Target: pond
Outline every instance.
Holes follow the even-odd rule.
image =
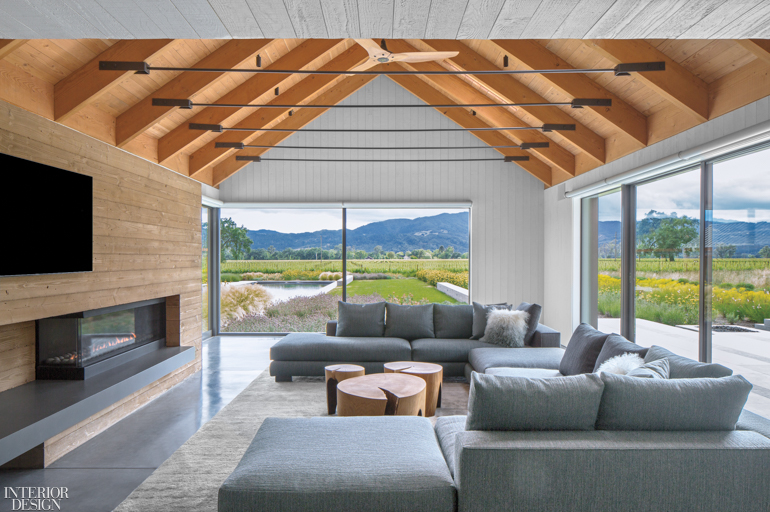
[[[305,296],[313,296],[328,292],[325,288],[332,284],[327,281],[294,283],[290,282],[267,282],[263,281],[258,283],[269,291],[272,297],[272,302],[283,301],[296,297]]]

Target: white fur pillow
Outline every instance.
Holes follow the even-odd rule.
[[[609,373],[622,375],[626,375],[631,371],[644,365],[644,361],[638,354],[632,353],[625,353],[611,358],[605,361],[597,370],[598,373]]]
[[[520,348],[524,346],[524,338],[527,331],[527,322],[529,318],[529,313],[517,310],[504,310],[492,309],[487,316],[487,322],[484,334],[480,341],[507,347]]]

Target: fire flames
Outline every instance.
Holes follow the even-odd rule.
[[[107,351],[115,347],[128,343],[132,343],[136,340],[136,336],[134,333],[130,333],[128,336],[112,339],[98,343],[94,343],[90,348],[90,356],[95,356],[102,352]]]

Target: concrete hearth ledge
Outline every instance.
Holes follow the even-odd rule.
[[[56,435],[174,371],[195,359],[195,348],[190,346],[178,347],[166,347],[136,359],[112,371],[98,375],[84,381],[53,381],[37,380],[0,393],[0,465],[12,460]]]

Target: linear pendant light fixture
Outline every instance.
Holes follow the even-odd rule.
[[[502,158],[474,158],[452,159],[324,159],[302,158],[266,158],[259,156],[236,156],[236,161],[249,161],[253,162],[274,161],[317,162],[343,162],[366,163],[397,163],[401,162],[408,163],[441,162],[466,162],[489,161],[503,161],[507,163],[522,161],[529,161],[530,156],[506,156]]]
[[[195,107],[255,108],[264,108],[295,109],[303,108],[322,109],[341,108],[345,109],[368,108],[473,108],[496,107],[537,107],[560,106],[569,106],[574,109],[579,109],[587,106],[594,107],[612,107],[612,99],[596,99],[576,98],[569,102],[543,103],[486,103],[464,104],[406,104],[402,105],[388,104],[377,104],[373,105],[359,104],[330,104],[326,105],[310,104],[233,104],[211,103],[198,103],[188,99],[178,99],[152,98],[152,106],[177,107],[184,109],[191,109]]]
[[[345,146],[294,146],[272,145],[253,145],[237,142],[215,142],[215,148],[226,149],[237,149],[239,150],[248,148],[267,149],[289,149],[293,150],[300,149],[327,150],[399,150],[449,150],[482,149],[520,149],[524,150],[536,148],[549,148],[549,142],[526,142],[519,145],[491,146],[463,146],[441,147],[367,147]]]
[[[401,75],[485,75],[542,74],[576,74],[599,73],[612,73],[616,76],[629,76],[633,72],[665,71],[665,62],[652,62],[619,64],[613,68],[581,69],[570,68],[564,69],[547,69],[535,70],[519,69],[467,70],[418,71],[394,70],[363,70],[359,71],[343,70],[336,71],[330,70],[276,70],[263,68],[255,69],[205,68],[195,68],[152,66],[145,62],[137,61],[99,61],[99,70],[116,71],[134,71],[138,74],[148,74],[153,71],[196,72],[270,74],[335,75],[388,75],[392,76]]]
[[[295,129],[283,128],[228,128],[215,124],[211,124],[189,123],[188,127],[192,130],[197,130],[217,132],[231,131],[254,132],[262,131],[267,132],[326,132],[331,133],[335,132],[352,133],[377,133],[424,132],[451,132],[498,131],[541,130],[542,132],[563,131],[575,131],[577,125],[573,124],[545,124],[541,126],[497,127],[465,128],[433,128],[419,129],[415,128],[397,129],[317,129],[299,128]]]

